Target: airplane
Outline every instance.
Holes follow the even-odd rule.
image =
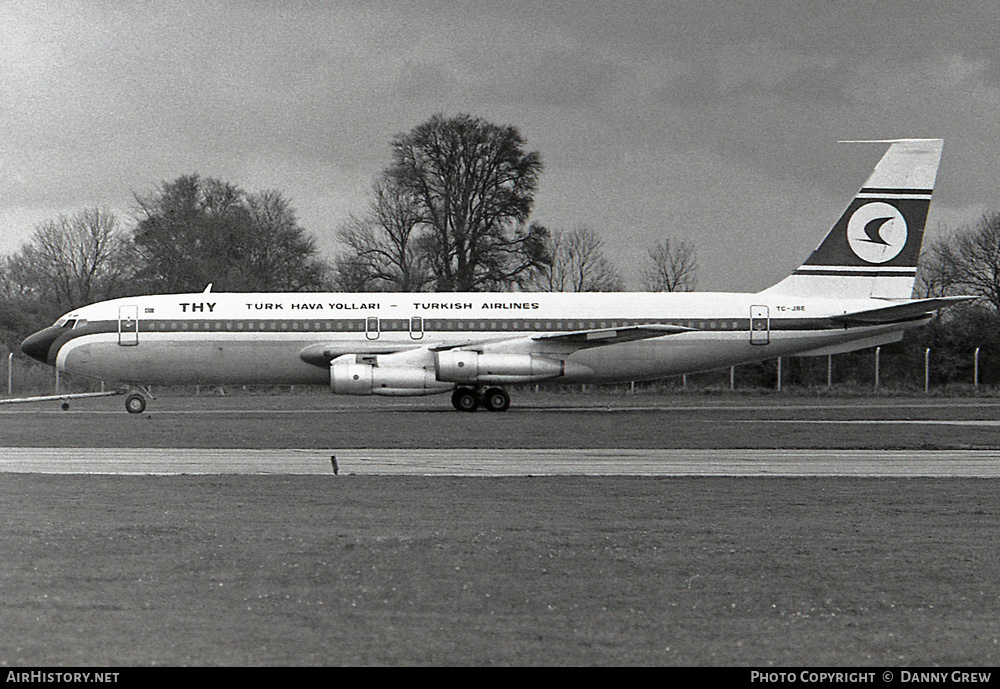
[[[125,383],[133,390],[124,403],[128,412],[140,413],[146,409],[146,385],[241,384],[328,385],[334,394],[400,396],[450,394],[453,407],[461,411],[506,411],[511,402],[506,386],[523,383],[608,383],[651,380],[779,357],[835,354],[899,341],[905,330],[928,322],[937,310],[972,297],[911,298],[926,220],[943,144],[942,139],[896,139],[871,142],[890,145],[875,169],[815,251],[796,270],[775,285],[756,293],[665,292],[661,293],[214,293],[210,284],[203,293],[147,295],[114,299],[75,309],[21,343],[23,353],[66,372]]]

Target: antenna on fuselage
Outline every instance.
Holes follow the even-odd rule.
[[[204,294],[210,293],[212,289],[213,283],[209,283],[203,292]]]

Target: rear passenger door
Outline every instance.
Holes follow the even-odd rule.
[[[750,342],[754,345],[765,345],[769,344],[769,308],[765,305],[754,305],[750,307]]]

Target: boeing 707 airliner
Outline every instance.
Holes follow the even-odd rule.
[[[911,299],[918,259],[942,147],[940,139],[883,140],[890,148],[817,249],[789,276],[759,293],[212,293],[149,295],[104,301],[73,310],[22,342],[22,352],[63,371],[124,383],[139,390],[126,398],[126,410],[137,414],[146,408],[145,384],[327,384],[334,394],[403,396],[449,393],[455,409],[505,411],[511,403],[506,387],[518,383],[607,383],[650,380],[784,356],[828,355],[898,341],[906,329],[926,323],[936,310],[967,297]]]

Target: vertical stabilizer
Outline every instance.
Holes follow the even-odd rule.
[[[912,293],[926,220],[943,144],[942,139],[905,139],[864,143],[887,143],[891,146],[876,166],[874,171],[821,244],[796,271],[764,292],[814,297],[908,299]]]

